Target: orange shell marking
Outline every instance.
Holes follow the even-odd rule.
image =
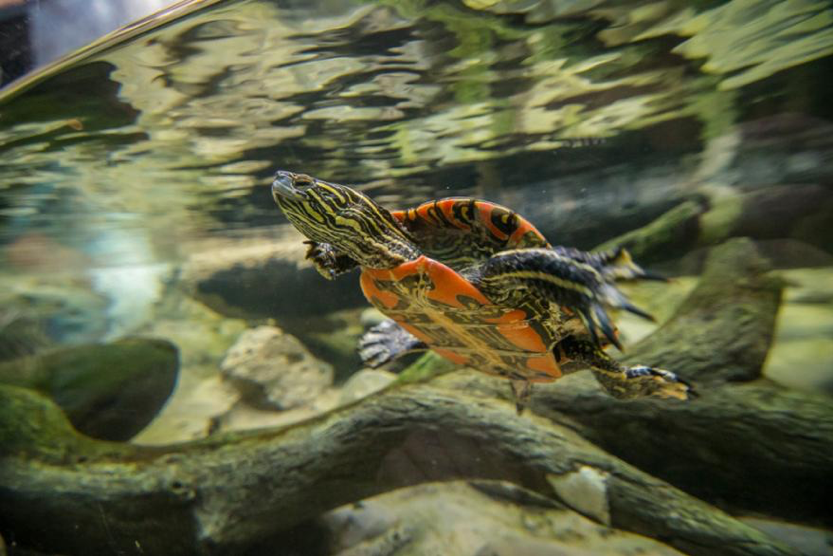
[[[373,283],[373,278],[383,281],[397,282],[410,275],[425,274],[436,287],[427,291],[426,297],[453,307],[462,309],[466,307],[459,301],[458,296],[466,296],[476,300],[482,305],[492,305],[479,290],[449,267],[441,263],[421,255],[419,258],[390,270],[364,269],[361,279],[361,286],[366,297],[371,301],[375,297],[381,300],[387,307],[391,308],[395,305],[398,298],[396,294],[379,290]]]
[[[416,286],[418,290],[407,294],[408,300],[421,307],[414,309],[427,315],[434,324],[460,340],[466,347],[459,350],[440,348],[434,350],[440,355],[458,364],[479,362],[479,370],[501,374],[520,373],[529,376],[529,380],[537,382],[551,381],[561,376],[561,371],[552,354],[538,332],[530,325],[525,312],[519,309],[508,311],[497,317],[483,316],[481,323],[474,326],[491,325],[518,350],[513,356],[518,358],[518,364],[510,366],[501,358],[506,356],[506,351],[499,353],[491,344],[476,336],[467,326],[448,318],[446,310],[424,301],[420,303],[420,298],[477,315],[477,306],[465,305],[458,299],[463,296],[482,306],[493,305],[478,289],[448,266],[422,255],[417,259],[390,270],[364,269],[361,278],[361,287],[366,297],[384,313],[388,312],[405,329],[431,346],[432,338],[411,322],[396,309],[402,299],[398,293],[377,287],[379,282],[398,283],[408,276],[421,275],[424,279],[425,287]]]
[[[501,208],[491,203],[481,202],[476,203],[481,222],[485,225],[493,236],[503,241],[507,240],[509,236],[494,225],[492,221],[492,214],[496,208]],[[505,211],[507,216],[511,213],[509,211]]]
[[[483,319],[489,323],[494,323],[502,335],[508,339],[519,348],[525,351],[544,353],[548,351],[541,338],[529,325],[524,312],[520,310],[514,310],[496,319]]]
[[[448,198],[439,200],[426,202],[413,209],[392,211],[392,216],[407,227],[409,223],[419,219],[425,223],[438,227],[443,227],[442,219],[455,228],[469,231],[476,220],[496,238],[505,242],[506,248],[513,248],[521,244],[522,240],[530,233],[539,239],[542,247],[550,245],[537,228],[520,215],[503,206],[488,201],[474,200],[475,215],[470,213],[471,199],[463,198]],[[505,211],[507,215],[513,214],[516,219],[517,228],[509,235],[495,226],[492,220],[492,216],[495,210]],[[455,217],[454,206],[461,204],[461,216],[470,220],[466,222],[459,220]],[[439,211],[443,217],[436,216]]]

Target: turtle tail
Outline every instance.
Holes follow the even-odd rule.
[[[667,281],[667,278],[659,274],[644,269],[633,261],[632,257],[628,250],[621,246],[619,246],[614,249],[604,252],[598,254],[599,262],[598,270],[602,272],[605,277],[615,280],[625,280],[642,279],[662,281]]]
[[[644,269],[633,261],[632,256],[626,248],[619,246],[610,250],[592,253],[583,251],[574,248],[560,247],[552,248],[557,253],[576,261],[590,266],[603,275],[606,280],[630,280],[641,279],[663,281],[668,280],[661,275]]]

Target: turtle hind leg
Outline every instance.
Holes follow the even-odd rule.
[[[650,315],[632,304],[616,286],[616,279],[635,278],[646,273],[631,262],[625,250],[598,255],[567,248],[531,248],[503,251],[493,255],[479,267],[471,280],[492,303],[512,307],[521,306],[531,298],[547,302],[552,302],[575,313],[580,317],[592,339],[599,347],[605,340],[621,349],[614,326],[607,312],[609,308],[625,310],[644,318],[654,320]]]
[[[618,399],[633,399],[645,397],[670,398],[684,400],[691,399],[694,395],[690,386],[670,371],[643,365],[627,366],[620,364],[597,347],[593,342],[577,339],[567,339],[555,346],[563,358],[589,366],[600,385],[612,396]]]
[[[623,367],[615,371],[593,367],[591,369],[600,384],[614,397],[618,399],[632,399],[644,397],[672,398],[682,400],[689,400],[693,395],[690,386],[678,378],[671,371],[640,365],[629,367]]]
[[[359,339],[358,348],[358,353],[364,364],[372,368],[377,368],[406,354],[416,351],[428,350],[428,346],[423,342],[405,330],[391,319],[386,319],[379,324],[371,328]]]

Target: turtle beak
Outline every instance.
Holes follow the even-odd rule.
[[[294,186],[294,174],[286,171],[278,171],[272,183],[272,196],[277,203],[280,198],[282,198],[298,201],[302,201],[306,199],[306,195]]]

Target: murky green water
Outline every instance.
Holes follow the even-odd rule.
[[[0,383],[0,402],[0,554],[31,549],[63,554],[780,554],[833,554],[827,500],[833,474],[833,188],[833,10],[827,2],[805,0],[655,1],[262,1],[218,2],[90,51],[0,94]],[[391,210],[447,196],[477,197],[508,206],[530,220],[551,243],[588,250],[626,246],[637,262],[674,280],[625,284],[621,289],[658,321],[615,315],[628,356],[671,369],[693,384],[700,397],[688,402],[619,402],[602,394],[587,372],[536,388],[528,411],[516,417],[506,382],[459,370],[425,382],[381,392],[415,357],[384,370],[364,370],[354,345],[378,318],[360,292],[357,271],[327,282],[305,261],[303,239],[274,204],[269,185],[280,168],[355,187]],[[638,481],[668,481],[668,494],[643,483],[644,501],[617,481]],[[676,499],[677,493],[705,500],[704,518]],[[549,452],[533,453],[503,437],[540,441]],[[383,410],[388,399],[415,403],[394,418]],[[85,436],[131,444],[100,444],[65,429],[64,413]],[[452,480],[505,481],[443,486],[427,482]],[[263,429],[246,441],[233,435],[247,429]],[[274,427],[293,427],[283,444]]]

